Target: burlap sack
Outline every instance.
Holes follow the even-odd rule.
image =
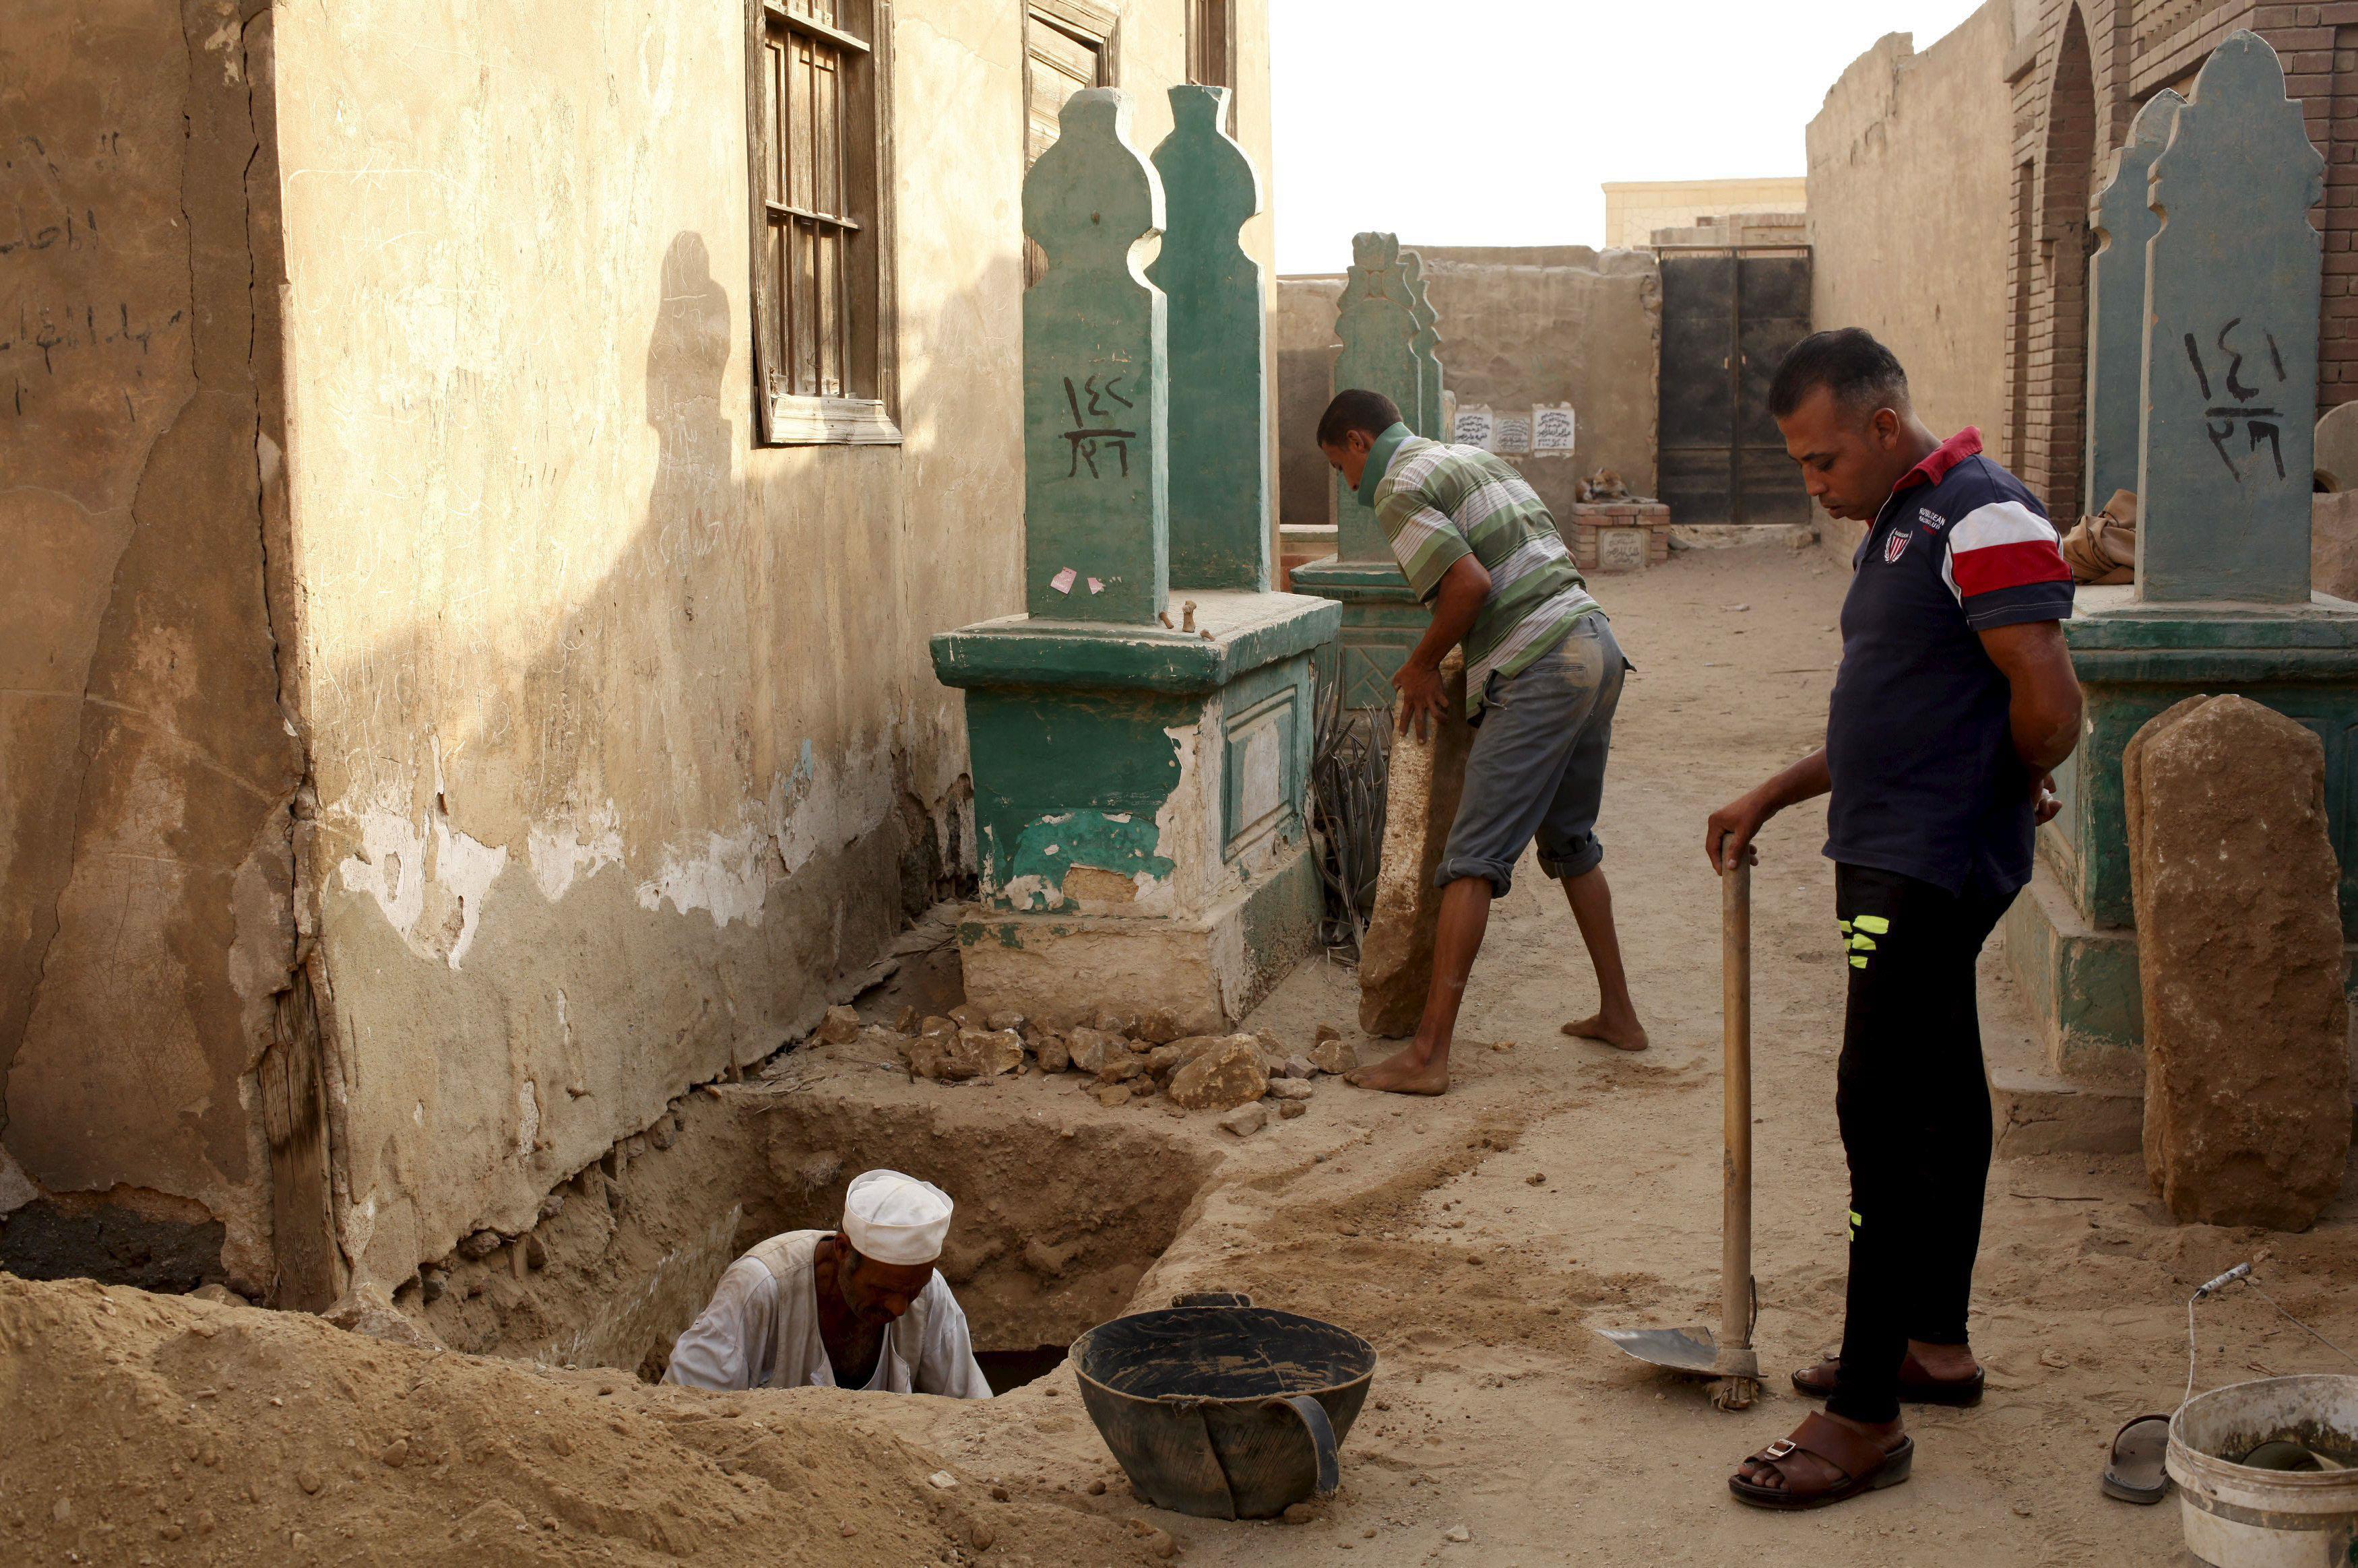
[[[2134,492],[2119,489],[2095,516],[2084,517],[2061,537],[2061,550],[2076,583],[2086,585],[2126,584],[2133,581],[2136,555],[2137,499]]]

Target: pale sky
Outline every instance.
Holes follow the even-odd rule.
[[[1339,272],[1348,265],[1354,232],[1388,229],[1410,243],[1467,244],[1602,243],[1605,181],[1787,176],[1805,173],[1804,129],[1842,70],[1886,32],[1911,32],[1920,51],[1972,14],[1972,0],[1271,0],[1277,261],[1280,273]]]

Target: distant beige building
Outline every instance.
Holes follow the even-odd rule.
[[[1643,247],[1650,243],[1653,230],[1692,227],[1704,221],[1737,213],[1798,213],[1805,211],[1807,180],[1802,177],[1784,178],[1639,182],[1607,182],[1601,186],[1606,200],[1606,245],[1609,247]]]

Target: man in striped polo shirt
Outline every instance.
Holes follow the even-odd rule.
[[[1449,649],[1464,644],[1468,721],[1476,726],[1461,801],[1434,882],[1444,890],[1435,936],[1431,991],[1414,1041],[1391,1057],[1350,1076],[1362,1087],[1431,1096],[1445,1092],[1454,1025],[1493,899],[1509,892],[1515,863],[1536,836],[1541,871],[1562,881],[1596,974],[1601,1001],[1596,1014],[1564,1025],[1564,1033],[1635,1052],[1648,1044],[1628,989],[1595,827],[1626,663],[1603,611],[1587,592],[1545,505],[1513,467],[1489,452],[1413,437],[1390,398],[1355,388],[1336,395],[1316,431],[1322,452],[1379,517],[1409,584],[1434,610],[1431,627],[1394,676],[1400,730],[1425,732],[1448,702],[1438,669]]]

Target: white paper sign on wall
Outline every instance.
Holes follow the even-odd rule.
[[[1498,452],[1519,454],[1531,452],[1532,446],[1532,423],[1529,416],[1520,413],[1501,413],[1495,423],[1493,449]]]
[[[1532,411],[1531,423],[1532,451],[1539,454],[1569,455],[1574,449],[1575,436],[1574,408],[1569,404],[1536,406]]]
[[[1453,429],[1453,444],[1476,447],[1485,450],[1494,450],[1495,421],[1493,409],[1487,405],[1461,406],[1455,413]]]

